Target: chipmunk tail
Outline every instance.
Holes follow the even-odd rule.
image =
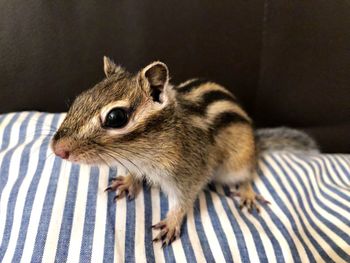
[[[255,132],[255,138],[257,147],[257,151],[259,154],[263,152],[270,151],[277,151],[300,152],[319,153],[320,151],[319,147],[315,140],[309,135],[303,131],[286,127],[279,127],[277,128],[267,128],[257,129]]]

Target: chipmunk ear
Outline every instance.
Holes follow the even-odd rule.
[[[125,70],[121,67],[116,65],[111,59],[106,56],[103,57],[104,68],[104,72],[107,78],[115,74],[119,73],[123,73],[124,71]]]
[[[141,71],[141,77],[146,80],[147,80],[151,89],[151,94],[154,100],[154,101],[161,102],[161,98],[160,96],[166,85],[168,84],[169,80],[169,72],[167,66],[163,63],[159,61],[157,61],[150,64],[143,69]]]

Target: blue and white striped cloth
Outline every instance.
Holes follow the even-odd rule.
[[[144,188],[134,201],[121,200],[113,202],[114,194],[104,192],[110,178],[116,176],[116,171],[108,168],[73,165],[54,156],[49,147],[50,138],[63,118],[64,114],[49,114],[34,112],[0,114],[0,262],[179,262],[350,262],[350,155],[308,155],[280,153],[265,155],[259,163],[258,177],[255,183],[255,190],[271,201],[271,205],[262,207],[260,216],[239,210],[235,201],[225,195],[228,189],[214,184],[201,193],[193,209],[188,215],[182,230],[181,239],[162,250],[159,243],[151,243],[155,233],[150,227],[166,215],[168,207],[167,198],[156,188]]]

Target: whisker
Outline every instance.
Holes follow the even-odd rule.
[[[111,158],[117,162],[123,167],[128,170],[126,166],[119,160],[117,159],[112,155],[107,152],[104,153],[106,154]]]
[[[120,152],[121,151],[116,152],[112,149],[109,147],[105,147],[100,144],[97,142],[92,140],[91,142],[97,147],[111,158],[117,162],[126,169],[129,170],[121,161],[122,160],[118,160],[115,156],[119,157],[133,165],[139,172],[141,177],[143,174],[142,170],[129,158],[125,155]],[[143,159],[150,160],[150,159],[145,158],[145,156],[140,155]],[[135,152],[134,155],[137,155]],[[130,154],[130,151],[129,152]]]
[[[44,163],[47,159],[48,160],[49,157],[54,157],[53,153],[54,154],[53,152],[48,155],[46,157],[43,161]]]
[[[121,150],[125,152],[130,153],[136,156],[141,157],[141,158],[149,161],[154,161],[147,156],[142,154],[143,153],[135,152],[133,151],[128,149],[128,150],[124,148],[119,147],[118,151],[119,150]],[[113,149],[109,147],[108,148],[109,150],[113,152]]]
[[[115,160],[117,159],[112,155],[118,155],[123,159],[126,161],[127,161],[131,164],[139,171],[140,175],[144,174],[143,173],[139,167],[131,160],[127,157],[119,152],[118,153],[109,151],[109,154],[108,151],[104,151]],[[129,170],[128,168],[124,166],[127,170]],[[110,154],[111,153],[113,154]]]
[[[38,124],[42,124],[42,127],[39,129],[44,129],[52,131],[56,131],[57,129],[57,127],[53,127],[47,124],[43,121],[39,121],[38,119],[33,120],[35,121],[35,125],[38,126]]]
[[[123,155],[119,152],[118,154],[122,156],[122,158],[126,159],[128,161],[132,164],[133,164],[136,169],[137,167],[137,169],[140,173],[140,177],[141,175],[142,177],[143,173],[139,167],[131,160],[127,157]]]
[[[36,129],[35,132],[46,132],[54,134],[56,131],[57,130],[53,130],[41,129]]]
[[[105,160],[104,159],[102,155],[98,153],[97,154],[102,162],[104,162],[107,166],[107,167],[111,168],[111,167],[107,161]]]

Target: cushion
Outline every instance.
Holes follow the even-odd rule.
[[[0,262],[147,262],[293,262],[320,261],[350,262],[350,156],[339,154],[297,154],[278,152],[266,154],[260,158],[254,189],[272,203],[261,207],[261,213],[249,214],[245,209],[239,210],[238,201],[228,196],[230,189],[220,185],[209,185],[199,196],[183,224],[181,239],[162,249],[160,243],[151,243],[157,232],[150,227],[166,215],[168,207],[168,199],[158,188],[145,185],[137,197],[130,201],[123,199],[113,202],[114,193],[103,192],[110,179],[123,172],[105,167],[94,167],[72,164],[54,156],[49,146],[51,137],[65,115],[34,112],[0,114]]]

